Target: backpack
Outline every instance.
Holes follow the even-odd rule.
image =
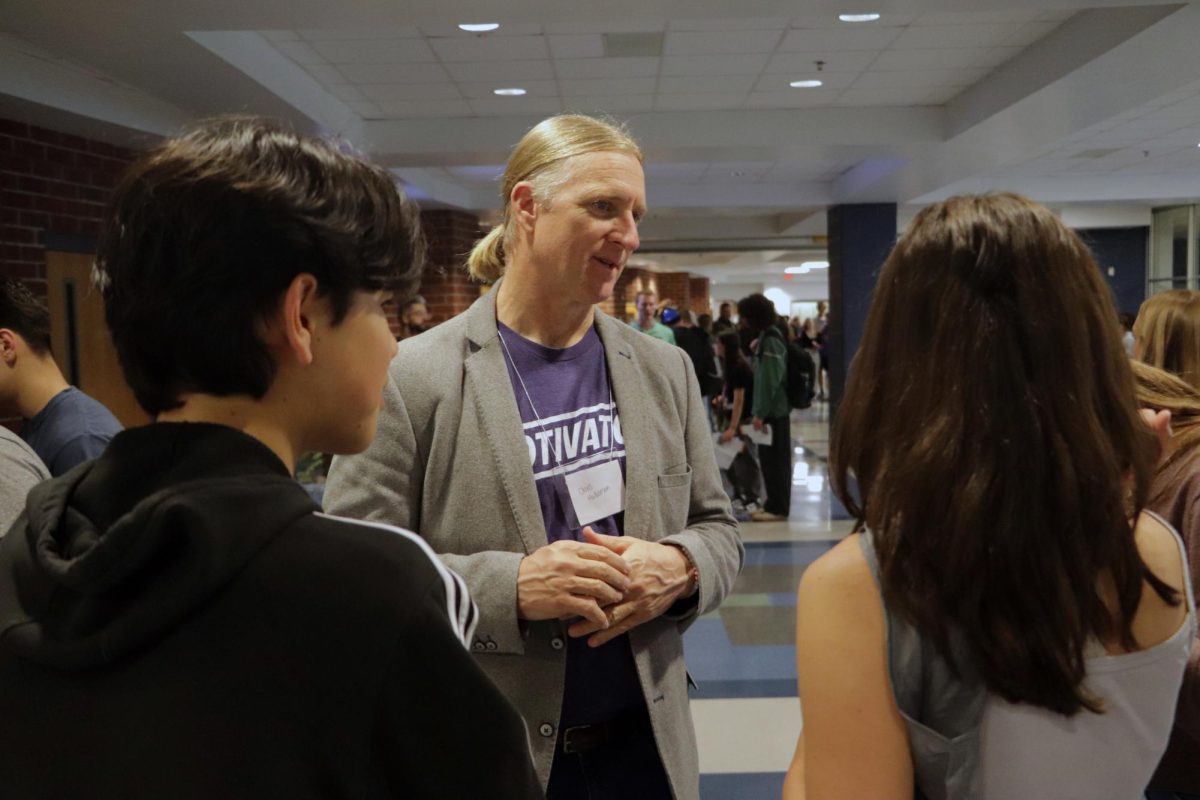
[[[809,408],[815,395],[816,371],[812,357],[797,343],[783,340],[787,351],[786,364],[786,390],[790,408],[803,409]],[[776,335],[783,338],[779,331],[772,328]]]

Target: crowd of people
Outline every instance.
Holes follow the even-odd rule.
[[[345,147],[250,117],[210,121],[145,153],[114,192],[94,272],[125,378],[153,423],[124,431],[65,381],[50,357],[45,308],[13,282],[0,303],[0,404],[26,421],[20,436],[1,435],[4,529],[0,545],[0,777],[4,797],[158,798],[162,797],[699,798],[699,768],[682,634],[729,595],[745,558],[732,498],[756,520],[789,517],[792,411],[828,391],[822,360],[827,309],[790,325],[760,293],[722,307],[711,325],[642,291],[632,324],[600,311],[634,250],[646,208],[642,150],[623,128],[583,115],[560,115],[536,125],[515,146],[500,183],[501,221],[468,256],[470,274],[494,286],[461,315],[432,327],[416,293],[425,249],[417,212],[388,174]],[[1200,479],[1200,292],[1154,295],[1133,322],[1133,360],[1126,354],[1109,292],[1085,244],[1048,210],[1020,196],[1002,194],[952,198],[922,210],[886,260],[831,435],[831,479],[857,530],[806,569],[797,592],[796,653],[804,727],[783,790],[785,798],[1175,798],[1200,794],[1200,673],[1193,587]],[[757,430],[760,477],[720,476],[714,449]],[[322,509],[292,477],[297,459],[310,450],[334,454]],[[398,345],[386,309],[401,299],[406,335]]]

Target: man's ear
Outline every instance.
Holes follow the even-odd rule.
[[[318,292],[317,278],[309,273],[301,273],[294,278],[283,295],[275,317],[275,322],[268,331],[268,342],[299,364],[304,365],[312,363],[316,317],[319,313],[317,296]]]
[[[21,340],[18,334],[13,330],[6,328],[0,328],[0,363],[9,368],[15,366],[18,358],[17,348],[18,344]]]
[[[510,212],[514,217],[518,226],[526,230],[532,230],[538,214],[540,207],[535,198],[533,186],[529,181],[521,181],[516,184],[510,194]]]

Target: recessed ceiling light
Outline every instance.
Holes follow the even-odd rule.
[[[522,88],[513,87],[511,88],[499,88],[494,90],[494,94],[501,96],[520,96],[524,95],[528,92]]]
[[[793,88],[814,88],[822,86],[823,82],[821,80],[811,79],[803,80],[792,81],[789,85]]]
[[[825,269],[829,268],[829,262],[825,261],[812,261],[810,262],[803,262],[801,265],[802,268],[819,269]]]
[[[810,271],[809,268],[800,266],[794,266],[790,267],[787,267],[784,271],[786,275],[806,274]]]
[[[861,14],[840,14],[838,19],[844,22],[867,22],[879,20],[881,15],[878,13],[865,13]]]
[[[457,25],[461,30],[469,32],[487,32],[495,30],[500,27],[500,23],[477,23],[469,24],[465,23]]]

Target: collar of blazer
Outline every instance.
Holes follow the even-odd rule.
[[[499,480],[503,483],[522,544],[528,554],[547,542],[518,407],[499,340],[496,315],[496,295],[503,278],[465,312],[469,352],[465,364],[468,392],[472,397]],[[596,309],[596,329],[604,346],[606,361],[620,418],[626,453],[626,491],[625,534],[654,540],[673,532],[651,530],[656,518],[657,458],[659,447],[650,438],[659,427],[653,424],[651,415],[663,413],[654,402],[669,402],[669,398],[651,398],[643,370],[650,368],[639,353],[652,339]]]

